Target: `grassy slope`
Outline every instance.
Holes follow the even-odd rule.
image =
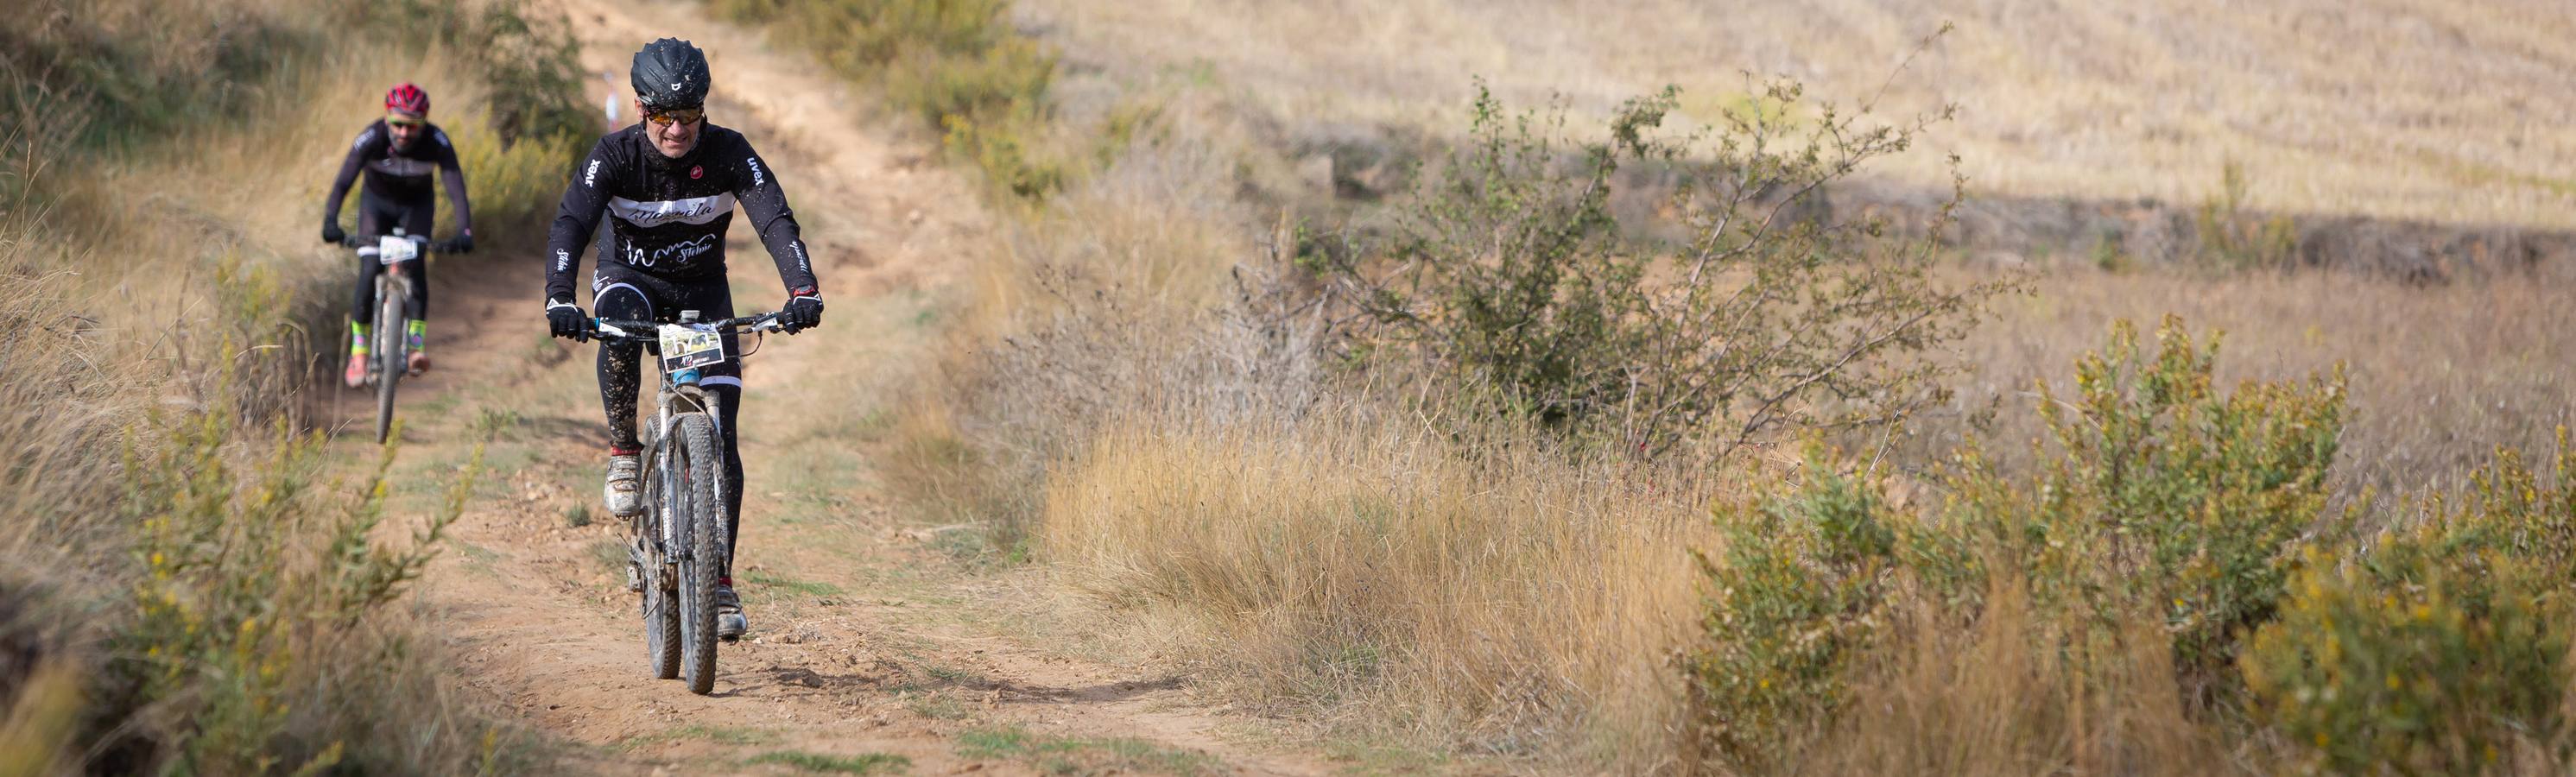
[[[1392,122],[1446,131],[1471,77],[1482,76],[1517,103],[1561,93],[1594,110],[1672,82],[1700,96],[1703,110],[1746,88],[1741,72],[1788,75],[1847,104],[1878,93],[1890,68],[1945,20],[1959,28],[1886,88],[1883,108],[1913,113],[1947,101],[1964,109],[1926,154],[1885,172],[1918,184],[1944,184],[1941,153],[1958,153],[1975,188],[1996,194],[2196,201],[2215,189],[2225,161],[2247,165],[2254,204],[2291,211],[2572,227],[2576,217],[2576,19],[2549,0],[2485,0],[2457,3],[2307,1],[2243,6],[2207,0],[2169,0],[2111,5],[1879,0],[1710,6],[1678,0],[1598,3],[1407,0],[1395,3],[1030,0],[1022,12],[1077,59],[1212,72],[1276,114],[1323,122]]]
[[[505,236],[529,223],[538,190],[561,176],[565,147],[533,139],[503,148],[487,86],[504,75],[506,55],[462,56],[421,39],[419,23],[483,30],[482,8],[405,15],[406,32],[370,22],[387,9],[319,1],[256,6],[188,0],[51,3],[5,20],[0,109],[44,121],[12,125],[0,202],[0,257],[11,326],[46,336],[10,338],[8,445],[41,456],[41,469],[13,470],[0,497],[17,519],[0,528],[6,599],[39,605],[5,615],[0,641],[29,638],[40,666],[79,679],[71,707],[83,725],[14,742],[0,768],[42,771],[55,755],[102,770],[142,769],[171,758],[184,769],[228,773],[266,760],[295,767],[325,760],[368,771],[439,773],[508,767],[494,746],[514,742],[450,692],[436,652],[413,642],[406,616],[333,576],[401,572],[403,565],[328,545],[369,535],[378,516],[364,467],[324,467],[315,443],[270,432],[266,419],[298,417],[311,354],[335,348],[353,262],[343,250],[315,245],[317,203],[351,136],[376,114],[375,96],[392,80],[417,80],[440,97],[438,119],[459,143],[487,235]],[[0,722],[0,739],[30,732],[45,716]],[[0,674],[0,699],[19,680],[22,664]]]

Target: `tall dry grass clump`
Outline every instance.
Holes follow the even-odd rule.
[[[443,90],[441,120],[463,145],[485,222],[501,233],[533,221],[535,186],[567,169],[570,145],[552,140],[544,116],[579,117],[572,93],[510,92],[510,83],[549,83],[528,73],[569,63],[569,51],[507,2],[412,7],[402,19],[376,18],[377,5],[318,0],[287,4],[117,0],[43,5],[0,21],[0,243],[5,412],[0,437],[17,462],[0,474],[0,568],[0,742],[0,773],[515,772],[524,741],[464,702],[398,602],[460,505],[409,528],[385,512],[385,470],[333,465],[318,438],[295,432],[312,354],[329,347],[354,266],[343,250],[311,247],[313,200],[387,82],[410,78]]]
[[[1117,425],[1093,438],[1085,455],[1050,475],[1038,545],[1065,582],[1105,603],[1112,615],[1144,619],[1216,678],[1213,683],[1242,704],[1327,722],[1344,733],[1524,757],[1571,744],[1596,756],[1670,751],[1677,695],[1664,661],[1688,631],[1674,613],[1687,609],[1693,593],[1691,568],[1677,549],[1703,538],[1699,493],[1615,464],[1571,464],[1543,455],[1458,443],[1429,428],[1334,413],[1291,428]]]

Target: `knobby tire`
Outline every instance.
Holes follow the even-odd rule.
[[[376,317],[378,411],[375,440],[381,445],[389,439],[394,413],[397,384],[407,370],[407,354],[403,353],[406,340],[406,299],[397,298],[400,284],[379,281],[378,288],[380,311]],[[387,267],[384,272],[394,272],[395,268]]]
[[[642,550],[642,573],[645,579],[642,608],[646,626],[646,645],[653,676],[658,679],[676,679],[681,675],[682,651],[681,608],[677,581],[670,564],[670,549],[662,544],[664,523],[683,519],[688,511],[672,487],[674,478],[666,476],[673,470],[669,462],[671,447],[661,440],[647,446],[654,454],[646,485],[647,511],[639,527],[638,545]]]
[[[674,478],[673,503],[687,505],[684,511],[674,511],[673,519],[686,519],[684,540],[689,546],[689,555],[679,566],[678,585],[681,597],[682,675],[692,693],[703,695],[711,693],[715,682],[717,642],[716,615],[712,600],[723,559],[722,503],[716,487],[719,462],[712,423],[704,413],[689,413],[673,418],[669,449],[676,459],[670,475]]]

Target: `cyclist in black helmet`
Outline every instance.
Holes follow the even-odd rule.
[[[819,325],[823,305],[799,229],[776,176],[740,133],[707,123],[704,105],[711,83],[704,53],[686,41],[664,37],[635,54],[631,75],[639,123],[601,137],[568,186],[549,236],[546,316],[554,336],[582,339],[588,318],[576,302],[574,277],[585,242],[605,212],[612,230],[590,283],[597,317],[670,321],[682,310],[697,310],[708,320],[734,315],[726,278],[725,235],[738,204],[774,261],[789,296],[779,320],[790,333]],[[611,443],[603,498],[612,514],[631,517],[642,512],[637,414],[640,345],[603,345],[598,356],[598,378]],[[738,531],[743,478],[735,428],[742,386],[738,364],[730,361],[703,370],[701,384],[722,396],[718,430],[723,449],[727,548]],[[736,639],[748,628],[730,577],[731,557],[720,568],[716,601],[719,637]],[[630,569],[630,586],[640,584]]]

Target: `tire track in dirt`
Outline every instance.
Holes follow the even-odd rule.
[[[440,369],[404,387],[405,446],[395,469],[398,507],[423,510],[479,438],[491,437],[489,471],[421,591],[464,681],[538,728],[574,744],[557,768],[601,772],[792,773],[756,759],[780,751],[905,757],[919,774],[1078,768],[1112,771],[1322,772],[1318,759],[1265,751],[1218,732],[1260,728],[1193,699],[1180,676],[1091,664],[1000,636],[971,613],[997,600],[993,583],[957,572],[899,514],[859,449],[882,423],[892,383],[932,354],[940,288],[962,274],[956,247],[986,227],[971,188],[925,161],[927,152],[873,134],[847,87],[804,58],[767,49],[756,35],[706,20],[695,2],[555,0],[577,28],[586,69],[623,75],[626,58],[644,41],[672,34],[709,50],[716,82],[710,121],[745,131],[783,179],[817,258],[831,312],[823,329],[796,338],[772,337],[747,364],[743,438],[749,481],[738,573],[754,632],[722,650],[716,694],[702,698],[647,675],[634,597],[623,590],[621,527],[567,517],[596,517],[601,440],[590,349],[547,341],[539,308],[542,246],[507,246],[436,276],[432,350]],[[763,250],[737,229],[732,250],[738,310],[772,309],[783,298]]]

